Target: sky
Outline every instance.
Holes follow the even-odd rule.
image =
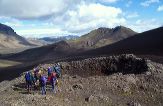
[[[52,36],[75,35],[82,35],[87,33],[92,30],[96,29],[100,27],[104,27],[113,28],[120,25],[130,28],[137,32],[141,32],[156,28],[162,26],[163,26],[163,0],[0,0],[0,23],[2,23],[12,27],[19,35],[26,37],[37,37]]]

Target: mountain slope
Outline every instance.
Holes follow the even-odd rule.
[[[0,23],[0,48],[17,48],[29,46],[32,46],[32,44],[31,44],[24,38],[16,34],[16,32],[10,27],[6,25]]]
[[[99,55],[114,54],[131,53],[140,54],[151,55],[163,55],[163,34],[163,27],[159,27],[161,28],[154,29],[146,32],[141,33],[136,35],[120,41],[111,45],[109,45],[99,48],[85,52],[83,55]]]
[[[78,39],[69,41],[70,44],[75,47],[81,48],[85,48],[87,49],[92,48],[96,48],[101,47],[106,45],[111,44],[115,42],[119,41],[134,35],[137,33],[128,28],[122,26],[118,26],[112,29],[108,28],[99,28],[94,30],[87,34],[82,36],[79,38]]]
[[[73,53],[76,53],[77,52],[76,49],[70,47],[70,45],[65,41],[62,41],[52,44],[36,48],[26,50],[22,52],[14,54],[3,56],[5,57],[1,57],[2,59],[13,60],[21,61],[26,62],[31,62],[38,61],[40,62],[44,60],[54,60],[54,59],[63,57]]]
[[[121,26],[120,26],[113,29],[105,28],[100,28],[91,32],[88,34],[76,39],[76,40],[67,41],[63,41],[56,43],[52,44],[37,48],[32,48],[34,49],[27,50],[23,52],[7,56],[3,57],[3,59],[21,61],[31,61],[39,59],[38,61],[45,60],[50,60],[58,58],[62,58],[68,56],[69,56],[80,53],[81,52],[85,51],[85,49],[90,49],[95,47],[98,42],[103,40],[106,39],[106,42],[102,44],[100,44],[100,47],[107,44],[109,40],[112,41],[108,43],[110,43],[115,42],[122,39],[125,39],[126,37],[133,36],[134,32],[131,30]],[[87,47],[88,41],[93,42],[93,45],[88,45]],[[82,47],[84,47],[84,51],[83,49]],[[1,57],[2,59],[2,56]]]

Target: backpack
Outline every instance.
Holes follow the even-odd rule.
[[[58,79],[61,75],[61,70],[59,66],[56,66],[55,68],[55,72],[57,73],[57,77]]]
[[[32,82],[35,83],[36,82],[36,78],[34,77],[32,73],[31,73],[30,77]]]
[[[26,82],[27,81],[31,81],[31,76],[29,72],[28,71],[25,75]]]

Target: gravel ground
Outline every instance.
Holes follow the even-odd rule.
[[[39,90],[32,91],[29,95],[25,87],[24,81],[24,77],[23,73],[20,77],[10,81],[4,81],[0,83],[0,102],[1,106],[163,106],[163,65],[149,61],[147,63],[148,67],[148,71],[137,74],[129,73],[131,74],[122,74],[122,72],[118,72],[108,75],[92,75],[85,77],[81,76],[78,74],[70,74],[66,73],[59,79],[59,83],[57,87],[57,92],[55,93],[51,91],[51,87],[49,84],[47,87],[47,95],[42,96]],[[62,70],[67,72],[66,68]]]

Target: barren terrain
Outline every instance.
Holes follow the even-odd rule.
[[[162,87],[163,79],[163,68],[162,64],[160,64],[147,60],[144,64],[144,60],[136,57],[132,55],[120,55],[122,56],[91,58],[85,59],[81,61],[77,61],[61,62],[60,63],[62,67],[62,76],[59,80],[59,84],[58,85],[56,94],[51,91],[51,88],[48,84],[47,89],[48,91],[46,96],[42,96],[39,90],[34,91],[30,94],[28,94],[25,88],[24,74],[22,74],[17,78],[13,80],[9,81],[4,81],[0,83],[0,95],[1,93],[0,101],[1,105],[23,106],[41,106],[45,105],[52,106],[77,106],[75,105],[82,106],[100,106],[98,105],[107,106],[163,106],[163,85]],[[40,64],[39,67],[46,67],[51,66],[54,64]],[[121,67],[119,62],[123,60],[124,65]],[[118,69],[120,66],[124,71]],[[146,65],[149,66],[146,71]],[[133,65],[136,67],[131,67]]]

